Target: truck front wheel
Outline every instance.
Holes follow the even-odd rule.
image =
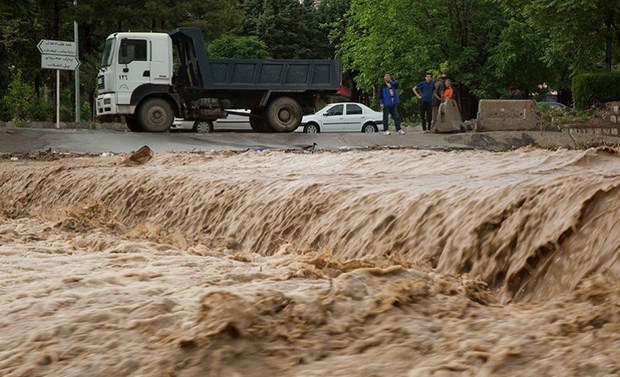
[[[125,116],[125,122],[129,130],[133,132],[142,132],[144,131],[138,121],[138,120],[131,116]]]
[[[139,114],[138,115],[140,123],[145,131],[152,132],[164,132],[168,130],[172,124],[174,115],[171,106],[166,100],[159,98],[152,98],[147,100],[144,104],[140,106]]]
[[[266,116],[269,125],[277,132],[292,132],[300,125],[303,115],[301,107],[297,101],[289,97],[279,97],[272,101],[268,106]]]

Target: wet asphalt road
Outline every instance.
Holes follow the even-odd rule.
[[[121,153],[134,151],[146,144],[154,151],[200,151],[223,150],[261,150],[265,149],[294,150],[317,142],[316,150],[338,150],[350,148],[416,147],[427,148],[446,146],[457,148],[469,148],[460,142],[446,142],[447,135],[425,134],[417,130],[411,130],[404,135],[378,133],[374,134],[348,133],[304,134],[303,133],[267,134],[232,130],[215,132],[207,134],[198,134],[190,132],[134,133],[122,130],[103,129],[99,130],[69,129],[48,129],[0,128],[0,153],[26,153],[51,149],[58,152],[101,153],[106,152]]]
[[[19,154],[43,151],[86,153],[123,153],[135,151],[146,144],[155,152],[172,151],[192,151],[199,152],[225,150],[295,150],[302,151],[302,147],[317,142],[316,150],[332,151],[359,148],[405,148],[451,150],[456,149],[478,149],[494,151],[505,151],[530,145],[546,148],[580,148],[598,145],[617,145],[620,138],[610,136],[533,131],[471,132],[456,134],[434,134],[422,133],[420,129],[407,127],[405,135],[392,134],[334,133],[308,134],[299,133],[271,134],[256,133],[243,130],[223,130],[207,134],[174,131],[163,133],[133,133],[125,130],[105,129],[94,130],[78,129],[56,129],[0,127],[0,153]]]

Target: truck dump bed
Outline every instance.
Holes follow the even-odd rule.
[[[201,30],[192,28],[179,28],[169,33],[180,59],[181,69],[179,76],[180,80],[188,86],[205,90],[263,90],[292,92],[297,91],[301,92],[309,90],[320,91],[336,91],[339,87],[342,79],[341,60],[315,60],[253,59],[209,59],[205,50]]]

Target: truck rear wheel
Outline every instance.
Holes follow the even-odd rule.
[[[133,132],[144,132],[144,131],[138,120],[131,116],[125,116],[125,122],[129,130]]]
[[[259,110],[252,110],[250,115],[249,122],[251,127],[255,132],[262,133],[267,133],[274,131],[267,125],[265,121],[263,112]]]
[[[266,116],[269,125],[277,132],[292,132],[300,125],[303,115],[301,107],[297,101],[289,97],[279,97],[272,101],[268,106]]]
[[[174,116],[170,105],[166,100],[159,98],[151,98],[146,101],[140,108],[138,116],[141,125],[144,130],[150,132],[164,132],[168,130],[172,124]]]

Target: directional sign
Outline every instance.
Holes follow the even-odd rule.
[[[41,54],[41,68],[53,69],[62,70],[74,70],[80,65],[80,61],[74,56],[49,55],[45,54]]]
[[[76,43],[74,42],[67,41],[45,40],[41,40],[37,46],[39,50],[42,54],[58,55],[67,56],[76,56],[77,52]]]

